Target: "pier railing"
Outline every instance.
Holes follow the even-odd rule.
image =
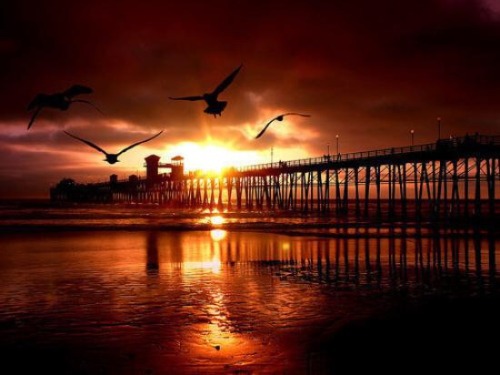
[[[425,144],[395,147],[366,151],[355,152],[342,154],[336,154],[324,155],[320,157],[309,158],[250,165],[234,169],[240,172],[245,172],[286,167],[300,167],[312,165],[324,164],[358,160],[363,160],[388,156],[408,154],[419,154],[437,151],[441,149],[449,151],[452,150],[459,150],[463,148],[468,148],[480,145],[500,146],[500,136],[471,135],[467,136],[448,139],[441,139],[436,142]]]

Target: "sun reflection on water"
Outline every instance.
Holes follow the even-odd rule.
[[[183,263],[183,268],[184,276],[191,277],[198,274],[197,271],[203,270],[204,271],[209,271],[213,274],[219,274],[221,271],[222,263],[219,254],[213,254],[213,256],[206,260],[197,261],[193,260],[185,260]]]
[[[203,269],[207,269],[211,270],[212,273],[216,273],[216,274],[220,273],[221,267],[221,262],[219,258],[215,256],[209,261],[205,262],[201,262],[201,267],[199,267]]]
[[[220,241],[226,238],[227,236],[227,231],[222,229],[216,228],[217,229],[212,229],[210,232],[211,239],[216,242]],[[209,220],[210,224],[214,227],[219,227],[225,223],[225,219],[220,215],[214,215],[209,218]]]
[[[219,241],[224,240],[227,236],[227,232],[226,230],[218,229],[214,229],[210,231],[210,233],[211,239],[214,241]]]
[[[225,221],[223,217],[219,215],[215,215],[215,216],[210,217],[210,223],[215,226],[219,226],[225,223]]]

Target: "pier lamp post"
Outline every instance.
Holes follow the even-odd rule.
[[[339,153],[339,136],[337,133],[336,138],[336,152],[338,156]]]
[[[441,117],[437,117],[438,133],[438,141],[441,137]]]
[[[410,130],[411,138],[411,147],[413,150],[414,142],[414,130],[412,129]]]
[[[329,160],[330,156],[330,145],[331,144],[327,143],[327,157]]]

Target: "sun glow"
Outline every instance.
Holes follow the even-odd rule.
[[[259,163],[261,159],[260,154],[256,151],[242,151],[233,149],[229,146],[212,143],[205,143],[183,142],[169,149],[168,153],[174,155],[182,155],[185,159],[185,171],[198,171],[220,173],[224,168],[237,167]]]
[[[219,215],[215,215],[210,217],[210,223],[215,226],[219,226],[223,224],[224,224],[225,221],[223,217]]]

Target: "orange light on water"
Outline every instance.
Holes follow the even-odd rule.
[[[212,229],[210,232],[211,239],[216,242],[225,239],[227,235],[227,231],[222,229]],[[225,223],[225,219],[222,216],[218,215],[214,215],[216,216],[211,216],[209,220],[211,225],[215,227],[221,226],[221,225]]]
[[[216,274],[220,273],[221,269],[221,263],[220,259],[214,256],[210,261],[206,261],[199,264],[201,269],[209,270],[213,273]]]
[[[220,241],[226,238],[227,236],[227,232],[226,230],[218,229],[214,229],[210,231],[210,233],[211,239],[214,241]]]

